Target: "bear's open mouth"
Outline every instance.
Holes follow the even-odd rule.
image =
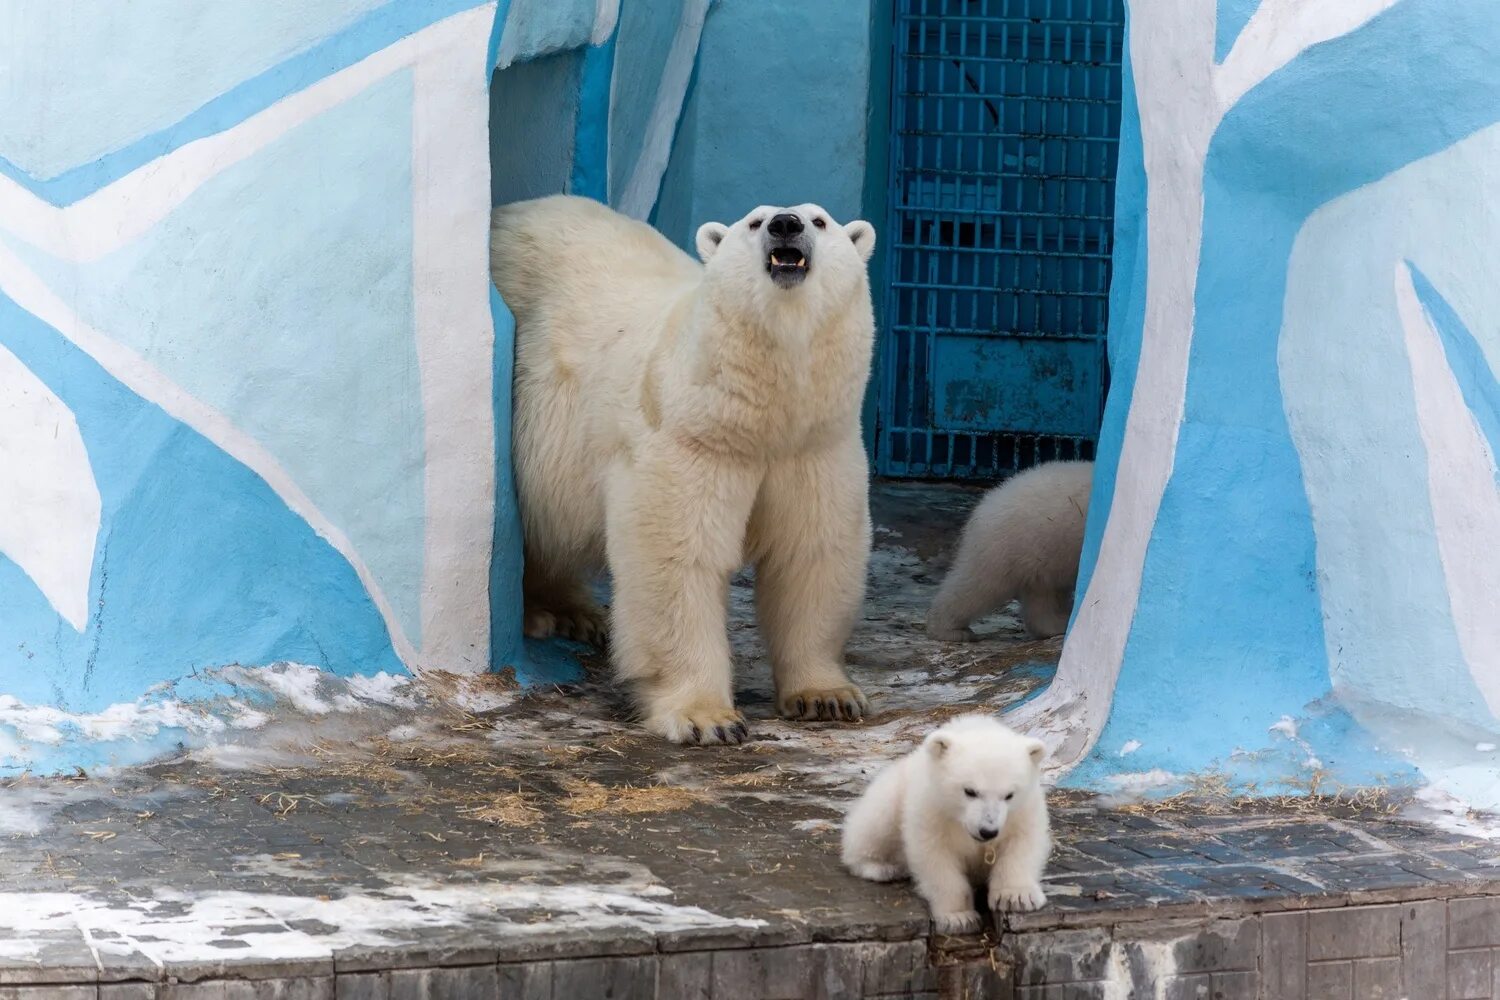
[[[805,277],[809,263],[804,253],[796,247],[783,246],[770,249],[767,261],[767,270],[777,284],[784,287],[798,283]]]

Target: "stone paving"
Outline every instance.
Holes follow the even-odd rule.
[[[905,885],[877,886],[848,877],[837,865],[838,818],[870,773],[957,710],[1013,703],[1047,678],[1058,644],[1023,642],[1013,618],[996,618],[992,637],[971,647],[940,647],[919,635],[920,613],[941,569],[942,537],[915,530],[936,512],[958,519],[972,494],[892,486],[881,495],[882,544],[874,564],[870,608],[851,648],[852,671],[876,699],[874,716],[858,727],[772,720],[768,678],[746,615],[747,589],[735,587],[739,696],[753,722],[753,740],[738,748],[671,748],[631,728],[619,696],[596,668],[582,684],[534,691],[411,692],[359,711],[288,712],[271,726],[143,768],[110,775],[14,781],[0,787],[0,1000],[501,997],[583,1000],[594,998],[996,997],[1011,1000],[1144,997],[1295,1000],[1441,997],[1500,1000],[1500,840],[1440,829],[1407,815],[1411,804],[1385,793],[1239,802],[1213,792],[1131,805],[1060,791],[1051,796],[1058,846],[1047,875],[1048,908],[1000,920],[981,937],[933,940],[923,906]]]

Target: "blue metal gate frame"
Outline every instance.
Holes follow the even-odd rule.
[[[1105,342],[1120,109],[1124,0],[893,0],[886,280],[876,386],[876,469],[897,477],[996,479],[1043,460],[1092,457],[1107,381]]]

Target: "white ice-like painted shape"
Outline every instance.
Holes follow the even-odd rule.
[[[613,34],[617,25],[620,11],[620,0],[597,0],[595,20],[590,42],[594,45],[600,45],[607,41]]]
[[[1257,85],[1311,46],[1348,34],[1401,0],[1337,0],[1318,2],[1307,0],[1261,0],[1253,16],[1238,36],[1231,50],[1214,75],[1220,115],[1232,107]]]
[[[1124,757],[1129,755],[1139,750],[1143,744],[1138,740],[1132,739],[1123,744],[1119,752],[1119,756]]]
[[[1395,266],[1396,302],[1412,372],[1417,424],[1426,448],[1429,493],[1436,537],[1459,643],[1472,677],[1492,714],[1500,718],[1500,557],[1500,489],[1496,489],[1496,459],[1467,404],[1446,357],[1444,347],[1417,296],[1409,266],[1403,260]]]
[[[1204,171],[1210,140],[1233,101],[1311,46],[1349,32],[1390,5],[1390,0],[1265,0],[1221,66],[1215,66],[1216,8],[1199,0],[1155,0],[1132,5],[1129,34],[1130,58],[1139,110],[1146,178],[1146,270],[1145,315],[1131,404],[1127,415],[1114,490],[1095,568],[1069,633],[1054,680],[1045,692],[1016,710],[1007,721],[1048,743],[1049,772],[1071,768],[1094,746],[1106,722],[1138,604],[1146,553],[1174,464],[1184,411],[1202,241]],[[1285,40],[1270,38],[1278,24],[1291,32]]]
[[[456,211],[466,192],[487,190],[487,137],[484,117],[459,111],[451,101],[483,101],[485,47],[474,39],[488,37],[496,6],[492,0],[438,22],[268,107],[230,129],[182,146],[71,205],[58,209],[0,174],[0,227],[48,253],[71,261],[90,262],[119,249],[163,219],[211,178],[400,69],[414,67],[413,178],[417,211],[437,212],[435,218],[414,218],[414,269],[418,348],[427,427],[426,526],[423,592],[424,648],[419,652],[408,638],[382,586],[344,532],[323,514],[265,446],[109,335],[88,325],[15,254],[0,244],[0,291],[76,344],[128,388],[194,429],[263,478],[285,503],[349,561],[387,626],[396,653],[406,665],[477,673],[488,669],[488,559],[476,557],[472,540],[491,533],[494,493],[492,395],[493,333],[489,310],[485,213]],[[459,278],[432,266],[432,254],[451,258],[454,244],[472,244],[474,267]],[[440,160],[449,167],[460,162],[473,176],[458,184],[450,171],[435,179],[426,164]]]
[[[662,73],[651,115],[647,123],[639,155],[620,192],[610,192],[610,200],[618,212],[645,221],[654,207],[669,160],[677,123],[683,107],[700,42],[710,0],[682,0],[680,19]],[[612,86],[611,107],[616,101]]]
[[[87,452],[73,412],[10,351],[0,346],[0,553],[18,565],[34,582],[55,610],[80,633],[87,623],[91,575],[101,516],[101,499]]]

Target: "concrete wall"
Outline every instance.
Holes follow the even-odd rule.
[[[1194,0],[1131,4],[1110,345],[1115,378],[1105,422],[1078,612],[1054,687],[1017,717],[1049,737],[1076,783],[1174,787],[1208,769],[1266,788],[1412,777],[1486,806],[1500,801],[1494,745],[1500,717],[1500,489],[1496,472],[1500,301],[1492,276],[1500,263],[1495,156],[1500,150],[1500,83],[1492,64],[1500,23],[1486,0],[1219,0],[1217,22]]]

